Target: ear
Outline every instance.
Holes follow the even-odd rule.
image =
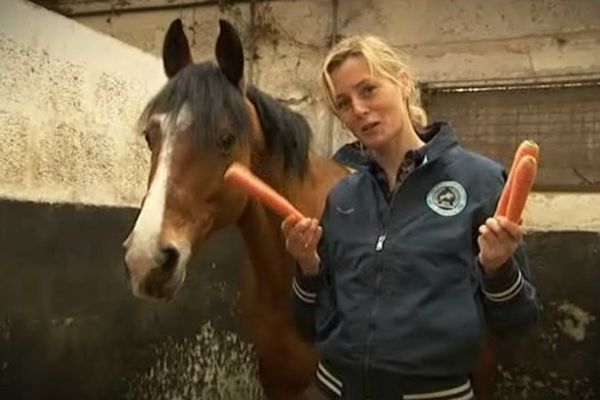
[[[409,97],[411,94],[411,90],[412,90],[410,82],[410,77],[406,71],[402,71],[398,76],[398,77],[403,94],[405,97]]]
[[[175,19],[170,25],[164,38],[162,54],[165,72],[168,78],[172,78],[174,76],[182,69],[193,62],[191,55],[188,41],[183,30],[181,19]]]
[[[215,47],[216,57],[220,68],[230,82],[241,90],[243,77],[244,63],[243,47],[239,36],[235,28],[227,20],[219,19],[220,32]]]

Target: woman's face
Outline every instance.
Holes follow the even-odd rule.
[[[376,76],[370,73],[367,62],[363,57],[357,56],[349,58],[330,73],[335,92],[335,104],[340,120],[356,137],[365,147],[376,151],[387,145],[390,141],[398,136],[409,122],[408,114],[405,106],[406,100],[399,85],[383,77]]]

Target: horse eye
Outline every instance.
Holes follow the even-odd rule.
[[[219,136],[218,141],[218,145],[220,149],[225,150],[230,150],[235,143],[236,139],[235,135],[231,133],[224,133]]]

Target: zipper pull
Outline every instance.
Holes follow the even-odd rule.
[[[386,239],[386,235],[384,234],[383,234],[378,237],[375,249],[378,252],[382,250],[383,248],[384,243]]]

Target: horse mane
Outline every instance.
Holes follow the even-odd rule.
[[[153,97],[142,112],[138,124],[146,126],[153,114],[166,113],[176,117],[186,104],[191,112],[192,123],[189,131],[194,135],[195,143],[205,146],[214,145],[219,135],[226,129],[237,135],[247,137],[251,130],[250,118],[245,107],[244,99],[240,90],[230,83],[218,66],[211,62],[204,62],[187,66],[165,84],[158,94]],[[266,148],[270,153],[283,156],[284,172],[302,176],[308,167],[308,155],[312,134],[311,129],[305,118],[254,86],[247,88],[247,95],[257,110],[265,138]],[[176,118],[170,118],[168,124],[175,124]]]
[[[304,117],[254,86],[250,86],[247,91],[247,96],[254,105],[261,121],[267,149],[272,152],[282,154],[284,161],[284,171],[294,173],[302,177],[307,168],[309,148],[312,138],[312,131],[308,123]]]

